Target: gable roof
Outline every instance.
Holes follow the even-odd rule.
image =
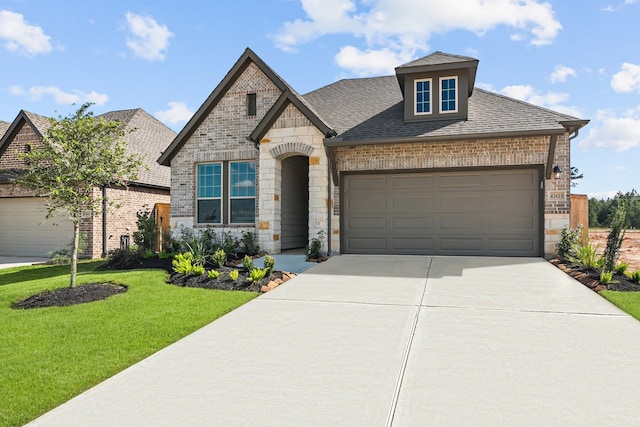
[[[328,136],[332,133],[326,124],[308,103],[287,83],[276,73],[256,54],[250,48],[246,48],[244,52],[209,96],[161,156],[157,160],[160,165],[170,166],[172,159],[204,120],[251,63],[255,64],[278,88],[282,93],[275,105],[270,109],[253,132],[246,136],[257,143],[289,103],[293,103],[309,120]]]
[[[170,169],[160,165],[155,161],[160,154],[175,137],[175,132],[141,109],[132,109],[109,112],[98,116],[108,120],[119,120],[123,122],[130,128],[137,128],[135,132],[130,133],[126,136],[127,146],[127,151],[131,153],[136,152],[141,154],[145,163],[149,165],[150,170],[142,169],[135,184],[157,187],[170,188]],[[0,157],[14,139],[15,135],[20,129],[23,123],[29,124],[34,130],[39,138],[42,138],[51,124],[49,118],[27,111],[21,110],[18,115],[0,139]]]
[[[471,62],[477,62],[478,60],[474,58],[458,55],[450,54],[439,51],[435,51],[435,52],[424,57],[413,60],[395,68],[400,69],[412,67],[427,66],[433,66],[449,64],[457,64]]]
[[[32,127],[38,137],[42,138],[46,131],[50,126],[50,122],[47,117],[23,110],[21,110],[13,121],[5,131],[4,134],[0,131],[0,157],[5,152],[11,142],[14,138],[16,133],[20,130],[22,125],[26,123]]]
[[[469,99],[469,112],[467,120],[444,120],[425,122],[404,123],[403,97],[395,76],[343,80],[304,95],[305,99],[314,106],[337,132],[337,137],[325,141],[328,146],[350,145],[362,143],[439,140],[525,135],[542,135],[561,134],[570,129],[566,126],[581,127],[588,122],[580,119],[477,88]]]
[[[4,137],[4,134],[8,129],[10,126],[10,124],[11,123],[0,120],[0,137],[1,139],[3,135]]]
[[[140,107],[136,109],[113,111],[97,116],[106,120],[117,120],[126,123],[127,127],[136,130],[126,135],[127,147],[127,152],[140,154],[149,169],[143,168],[139,171],[139,175],[136,183],[140,184],[166,188],[170,188],[170,168],[157,163],[156,160],[176,136],[176,133]]]

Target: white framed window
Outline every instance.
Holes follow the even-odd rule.
[[[414,93],[415,97],[414,108],[414,114],[419,115],[427,114],[431,114],[432,110],[432,79],[419,79],[414,81]]]
[[[208,163],[197,165],[197,223],[219,224],[222,223],[222,163]]]
[[[451,76],[449,77],[444,77],[440,78],[440,113],[452,113],[458,111],[457,93],[458,81],[458,76]]]

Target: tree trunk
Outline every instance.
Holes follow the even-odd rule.
[[[71,289],[76,286],[77,266],[78,254],[79,236],[80,232],[79,221],[74,221],[74,230],[73,243],[71,257],[70,285]]]

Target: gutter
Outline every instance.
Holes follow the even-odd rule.
[[[327,228],[328,228],[327,233],[327,255],[331,257],[331,253],[332,223],[331,219],[332,217],[332,201],[331,180],[327,178],[327,221],[328,219]],[[331,162],[327,160],[327,177],[331,177]]]
[[[106,258],[107,252],[107,187],[103,185],[102,190],[102,258]]]

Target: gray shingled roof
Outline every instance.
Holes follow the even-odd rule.
[[[318,111],[331,127],[338,132],[336,143],[341,140],[347,142],[419,138],[452,139],[459,137],[480,137],[500,133],[527,133],[560,132],[564,130],[561,121],[579,120],[574,117],[559,113],[501,95],[476,88],[469,100],[468,120],[451,120],[405,123],[402,96],[396,76],[342,80],[307,94],[303,97]]]
[[[39,132],[41,136],[44,135],[51,124],[50,119],[44,116],[38,114],[23,110],[25,115],[31,122],[35,127],[37,132]]]
[[[2,139],[2,138],[7,130],[8,130],[11,124],[9,122],[1,121],[0,119],[0,139]]]
[[[126,137],[128,153],[135,152],[141,154],[145,163],[151,168],[148,170],[143,168],[140,171],[137,183],[170,188],[170,168],[159,164],[155,161],[173,140],[177,136],[175,132],[167,127],[155,118],[142,109],[138,109],[113,111],[97,116],[106,120],[118,120],[126,123],[127,127],[137,129],[133,132],[129,133]]]
[[[474,58],[444,53],[444,52],[437,51],[429,55],[409,62],[398,67],[399,68],[412,67],[423,66],[438,65],[455,63],[473,61],[477,60]]]

